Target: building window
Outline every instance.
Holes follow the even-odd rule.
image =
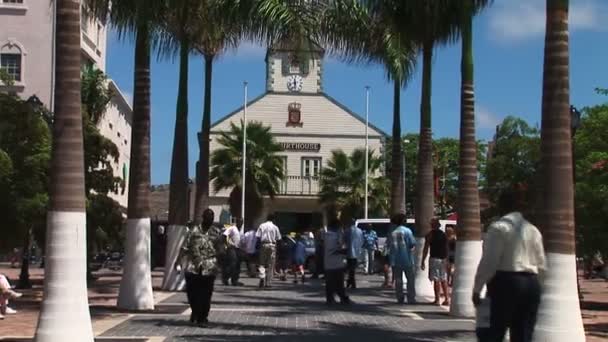
[[[109,123],[109,129],[112,130],[113,128],[113,124],[111,123]]]
[[[290,62],[289,69],[289,73],[294,74],[299,74],[300,72],[300,62],[298,56],[294,54],[291,59]]]
[[[22,55],[19,53],[0,53],[0,69],[3,69],[14,81],[18,82],[22,82]]]
[[[320,176],[322,159],[320,158],[303,157],[302,160],[302,176],[305,177],[318,177]]]
[[[0,0],[1,3],[6,4],[23,4],[24,1],[22,0]]]

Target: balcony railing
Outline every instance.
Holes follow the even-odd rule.
[[[312,176],[287,176],[281,185],[279,195],[313,196],[318,195],[320,188],[320,178]]]

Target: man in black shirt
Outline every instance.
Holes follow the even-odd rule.
[[[431,225],[432,229],[426,237],[421,266],[421,270],[425,270],[425,266],[424,262],[430,249],[429,269],[429,278],[434,284],[435,299],[434,304],[439,306],[440,302],[440,290],[442,290],[445,297],[445,299],[442,305],[450,306],[450,298],[448,290],[447,276],[448,241],[445,233],[440,228],[440,221],[436,218],[431,219]]]

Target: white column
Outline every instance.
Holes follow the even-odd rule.
[[[416,270],[415,281],[416,297],[416,301],[420,303],[430,303],[434,301],[434,294],[433,285],[429,278],[428,255],[426,260],[422,260],[423,251],[425,242],[425,238],[424,237],[420,238],[416,238],[415,259],[415,266]],[[425,266],[425,270],[420,270],[421,262],[423,262]]]
[[[179,225],[170,225],[166,231],[167,237],[165,261],[165,269],[162,289],[166,291],[182,291],[185,287],[185,280],[184,273],[176,270],[174,266],[177,260],[181,248],[186,240],[187,234],[187,227]]]
[[[455,262],[454,278],[451,299],[450,314],[459,317],[475,317],[475,308],[472,302],[472,294],[476,272],[482,255],[482,241],[478,240],[474,241],[456,241]]]
[[[576,255],[553,253],[546,253],[547,269],[541,280],[543,290],[533,340],[537,342],[585,342],[585,334],[580,309],[577,285],[576,264]]]

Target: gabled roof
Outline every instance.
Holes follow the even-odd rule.
[[[363,117],[349,109],[349,108],[332,97],[323,92],[321,92],[314,94],[299,94],[305,96],[315,96],[322,97],[328,100],[335,105],[359,121],[365,124],[365,120]],[[238,113],[242,111],[244,106],[240,106],[240,107],[221,118],[211,125],[211,129],[222,123]],[[268,91],[255,98],[247,103],[247,107],[249,107],[257,102],[263,98],[267,95],[293,95],[292,93],[272,92],[268,92]],[[375,130],[385,137],[388,137],[389,135],[381,129],[374,125],[370,121],[369,127],[374,130]]]

